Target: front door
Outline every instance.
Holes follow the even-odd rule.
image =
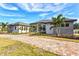
[[[44,24],[42,29],[45,34],[46,32],[46,24],[45,26]]]

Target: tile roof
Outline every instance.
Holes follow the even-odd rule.
[[[34,23],[51,23],[53,21],[49,19],[47,20],[41,20]],[[67,18],[63,21],[68,22],[73,22],[78,20],[76,19],[69,19]]]
[[[26,23],[20,22],[15,22],[17,23],[9,24],[10,25],[17,25],[15,26],[21,25],[25,25],[30,26]]]

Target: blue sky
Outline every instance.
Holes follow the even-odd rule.
[[[72,18],[79,19],[79,4],[77,3],[0,3],[0,22],[7,22],[11,23],[18,22],[24,22],[29,23],[44,19],[52,19],[50,18],[58,15],[58,14],[62,14],[66,17],[68,18]]]

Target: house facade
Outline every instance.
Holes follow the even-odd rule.
[[[41,20],[37,22],[36,22],[32,24],[36,24],[37,25],[37,29],[36,32],[43,32],[47,34],[51,34],[56,35],[56,32],[57,28],[61,29],[60,30],[60,34],[63,35],[73,35],[73,23],[77,20],[75,19],[65,19],[64,22],[64,24],[61,24],[61,27],[59,27],[55,28],[52,24],[52,20]],[[42,27],[40,31],[39,29],[39,25],[40,26]],[[49,28],[54,27],[51,29]]]
[[[29,25],[26,24],[21,22],[16,22],[18,23],[10,24],[8,26],[8,32],[11,33],[15,32],[18,33],[25,33],[29,32]]]

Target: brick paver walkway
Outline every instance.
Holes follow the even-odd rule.
[[[4,37],[11,38],[11,39],[21,41],[29,44],[34,45],[40,48],[42,48],[46,50],[60,55],[67,56],[79,56],[79,43],[72,42],[64,41],[55,40],[53,39],[54,40],[50,39],[42,38],[40,36],[40,38],[36,36],[20,35],[8,35],[2,34],[4,35],[0,35],[0,37]]]

